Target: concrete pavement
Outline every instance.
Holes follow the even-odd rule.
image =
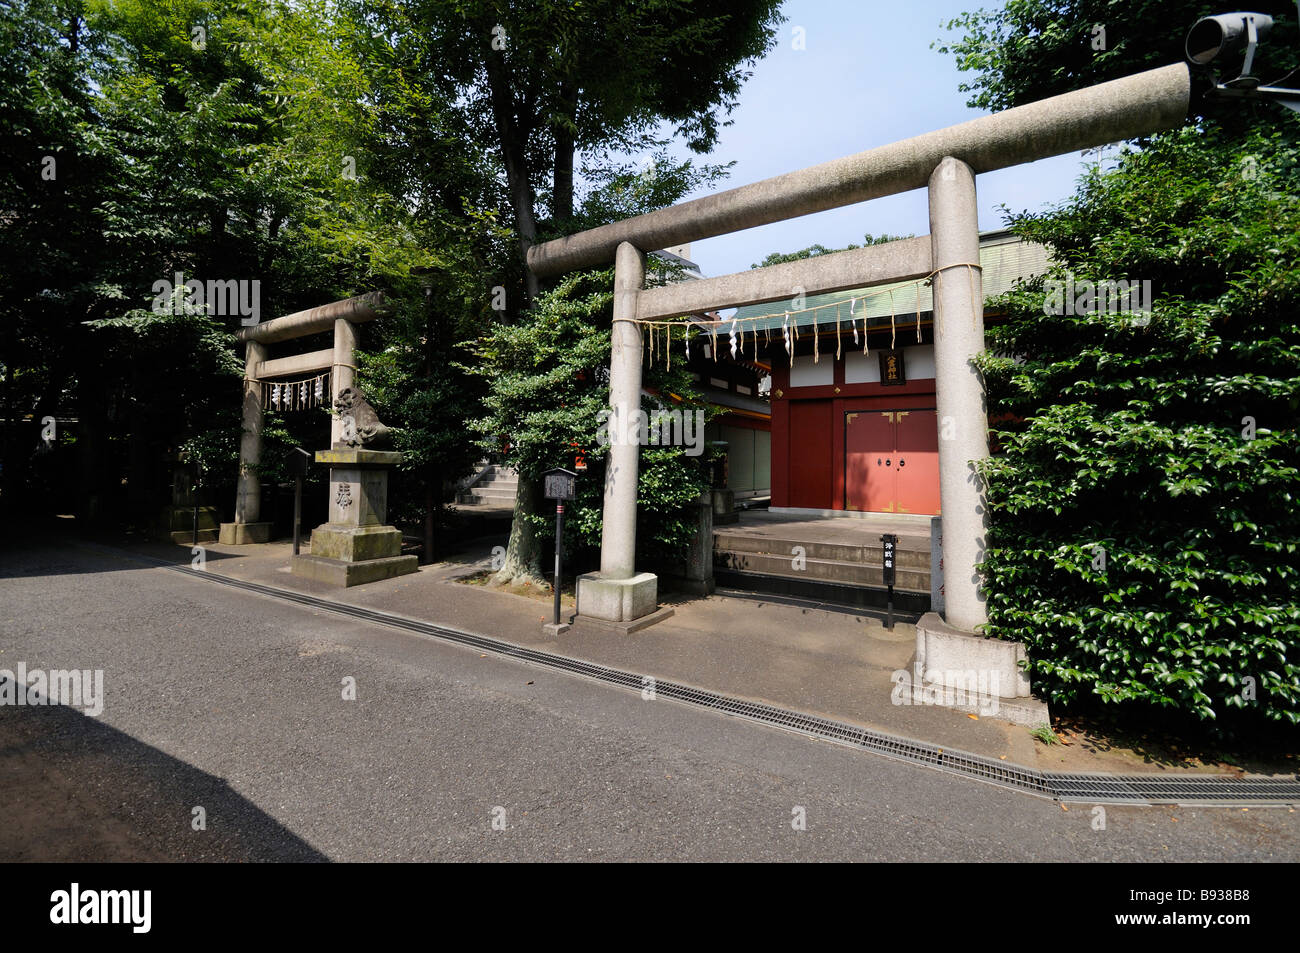
[[[417,574],[346,590],[315,583],[289,573],[290,547],[284,543],[249,546],[208,545],[206,567],[209,572],[452,627],[605,665],[847,722],[880,731],[1046,771],[1130,773],[1215,773],[1238,769],[1171,756],[1156,746],[1132,747],[1077,737],[1074,743],[1049,747],[1034,741],[1027,729],[991,717],[975,718],[943,707],[897,704],[893,672],[909,669],[914,652],[915,627],[901,622],[890,632],[875,615],[743,593],[721,593],[706,599],[666,594],[660,598],[676,610],[671,619],[626,637],[571,631],[555,639],[541,632],[552,611],[550,590],[518,595],[455,581],[490,566],[492,537],[467,546],[455,560],[421,568]],[[148,555],[182,564],[189,559],[189,549],[167,545],[135,547]],[[1251,765],[1254,772],[1296,774],[1296,760],[1278,755],[1268,763]],[[573,611],[572,599],[565,598],[565,613]]]
[[[1107,807],[1106,830],[1095,830],[1088,812],[739,721],[439,642],[236,591],[127,560],[65,547],[48,547],[0,556],[0,669],[22,659],[30,667],[104,669],[108,696],[99,720],[57,709],[0,708],[0,791],[26,793],[26,821],[0,830],[0,858],[137,856],[376,860],[424,859],[787,860],[1294,860],[1300,857],[1300,815],[1286,811]],[[91,799],[93,812],[54,811],[49,790]],[[207,807],[207,831],[191,830],[195,806]],[[356,700],[343,700],[343,679],[355,679]],[[94,759],[95,752],[130,752],[136,755]],[[791,825],[801,807],[806,830]]]

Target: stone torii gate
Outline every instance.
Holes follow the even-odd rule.
[[[271,535],[271,523],[260,521],[260,483],[257,467],[261,460],[263,420],[263,381],[270,378],[330,370],[331,406],[342,390],[353,387],[355,376],[354,350],[359,339],[356,325],[375,320],[385,310],[386,302],[382,293],[374,292],[288,315],[238,330],[238,339],[246,343],[246,366],[243,387],[242,434],[240,448],[240,465],[234,522],[220,524],[219,541],[225,544],[245,544],[268,542]],[[332,330],[333,348],[277,359],[268,359],[269,345]],[[331,422],[331,447],[341,440],[343,423],[336,415]]]
[[[640,406],[642,343],[638,322],[934,276],[936,391],[942,524],[945,566],[945,619],[930,612],[918,626],[918,663],[931,669],[1001,667],[1012,696],[1028,694],[1028,679],[1015,663],[1024,653],[1020,645],[970,637],[988,619],[976,567],[983,557],[986,513],[975,463],[989,456],[984,388],[971,359],[984,349],[982,284],[980,278],[975,175],[1175,128],[1186,118],[1193,86],[1187,65],[1175,64],[986,116],[968,122],[534,246],[528,251],[528,267],[541,278],[615,261],[610,397],[611,420],[629,421]],[[928,188],[930,235],[714,278],[646,289],[644,253],[923,187]],[[612,440],[607,461],[600,571],[578,578],[579,615],[628,632],[657,610],[657,577],[635,571],[636,497],[639,446]]]

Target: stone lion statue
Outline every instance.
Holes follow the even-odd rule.
[[[335,412],[343,421],[343,437],[340,442],[343,447],[354,448],[358,447],[377,448],[389,445],[391,435],[389,428],[378,419],[376,412],[358,390],[347,386],[341,390],[333,405]]]

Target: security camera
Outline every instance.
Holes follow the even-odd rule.
[[[1292,110],[1300,111],[1300,90],[1279,88],[1263,84],[1251,74],[1257,44],[1271,31],[1273,18],[1265,14],[1250,12],[1234,12],[1200,19],[1193,26],[1187,36],[1185,47],[1188,60],[1196,65],[1207,66],[1224,52],[1245,47],[1244,59],[1240,73],[1237,77],[1224,83],[1214,82],[1214,88],[1207,94],[1215,98],[1238,98],[1261,99],[1275,101]],[[1297,11],[1300,16],[1300,0],[1297,0]]]

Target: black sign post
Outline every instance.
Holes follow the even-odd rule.
[[[885,628],[890,629],[894,628],[893,611],[893,589],[895,582],[895,563],[897,539],[896,534],[885,534],[880,537],[883,543],[882,562],[883,580],[887,588],[887,615]]]
[[[548,470],[544,475],[545,498],[556,500],[555,566],[553,582],[554,598],[553,620],[552,627],[556,632],[560,632],[560,606],[562,574],[562,542],[564,507],[564,501],[574,499],[577,473],[561,468]]]
[[[301,503],[304,477],[312,460],[312,456],[308,451],[296,446],[290,453],[288,463],[289,467],[295,475],[295,486],[293,528],[293,555],[299,555],[300,545],[301,517]]]
[[[201,466],[197,460],[195,462],[195,481],[193,487],[192,533],[192,546],[197,547],[198,543],[199,501],[202,485],[202,471]]]

